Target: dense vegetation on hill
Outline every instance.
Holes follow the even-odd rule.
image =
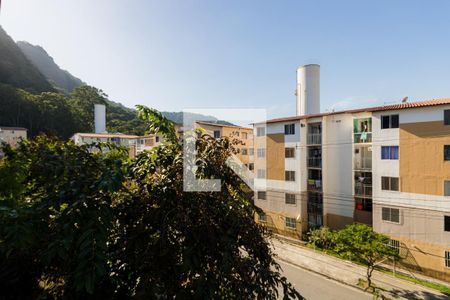
[[[255,214],[261,211],[254,205],[246,185],[229,167],[227,161],[234,151],[228,138],[215,139],[207,135],[199,137],[196,152],[201,165],[193,170],[199,178],[221,178],[220,191],[186,192],[183,181],[184,171],[182,156],[183,146],[176,136],[173,124],[153,110],[139,106],[140,114],[150,126],[164,136],[167,142],[139,155],[136,160],[129,160],[126,150],[114,147],[107,153],[89,151],[89,145],[77,146],[72,143],[41,137],[29,142],[24,140],[15,150],[5,146],[5,158],[0,164],[0,285],[3,299],[268,299],[303,299],[280,273],[280,268],[272,254],[266,228],[254,222]]]
[[[13,86],[24,89],[31,92],[40,92],[53,91],[52,86],[33,64],[28,60],[10,36],[0,26],[0,82],[12,85]]]
[[[138,119],[136,110],[129,108],[108,99],[107,95],[97,88],[87,86],[80,80],[58,66],[53,59],[42,47],[32,45],[26,42],[15,43],[0,26],[0,126],[7,126],[24,127],[28,129],[29,137],[33,137],[42,132],[51,134],[65,139],[77,132],[92,132],[94,128],[94,104],[102,103],[107,105],[107,132],[117,132],[142,135],[146,130],[146,125]],[[183,112],[162,112],[167,118],[176,123],[183,124]],[[188,113],[186,118],[190,122],[199,120],[218,121],[214,117]]]
[[[20,41],[16,43],[27,58],[45,77],[54,87],[61,90],[65,93],[71,93],[76,88],[86,84],[85,83],[71,74],[67,71],[62,69],[55,63],[53,59],[42,47],[38,46],[31,45],[29,42]]]

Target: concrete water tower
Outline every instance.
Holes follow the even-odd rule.
[[[94,108],[95,120],[95,133],[102,133],[106,132],[106,109],[105,105],[99,104],[95,104]]]
[[[297,88],[296,92],[297,100],[297,116],[300,116],[320,113],[320,65],[316,64],[309,64],[301,66],[297,69]]]

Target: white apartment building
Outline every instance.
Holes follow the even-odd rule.
[[[259,216],[259,220],[276,232],[298,238],[308,230],[322,226],[339,229],[353,223],[362,223],[372,226],[375,231],[388,235],[399,250],[405,264],[431,276],[450,281],[450,99],[440,99],[350,110],[338,112],[319,113],[320,93],[319,75],[320,69],[318,65],[306,65],[298,69],[297,104],[297,116],[275,119],[254,125],[255,153],[261,153],[255,157],[255,203],[265,211],[264,215]]]

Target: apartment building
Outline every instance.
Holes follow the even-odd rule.
[[[392,245],[398,248],[404,263],[428,275],[450,281],[450,99],[439,99],[333,112],[319,113],[320,93],[319,77],[320,69],[318,65],[308,65],[298,68],[297,89],[297,116],[274,119],[254,125],[255,152],[259,154],[255,158],[255,203],[266,212],[257,219],[263,223],[276,232],[299,238],[308,230],[322,226],[339,229],[353,223],[362,223],[372,226],[375,231],[390,236]]]
[[[130,135],[119,133],[75,133],[71,138],[75,144],[80,145],[86,144],[101,143],[110,143],[127,148],[129,152],[129,156],[133,158],[145,150],[149,150],[153,147],[161,143],[161,137],[154,135],[141,136],[135,135]]]
[[[19,141],[23,139],[27,139],[27,130],[26,128],[18,127],[12,127],[0,126],[0,144],[3,143],[9,144],[13,147],[15,147]]]
[[[215,138],[227,137],[235,140],[238,142],[234,146],[237,151],[236,157],[247,167],[251,170],[255,169],[254,168],[254,160],[253,133],[253,129],[245,127],[217,123],[204,121],[195,121],[195,128],[203,128],[207,134]]]

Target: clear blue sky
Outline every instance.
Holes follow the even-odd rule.
[[[359,1],[216,1],[162,0],[158,1],[72,0],[3,0],[0,23],[15,40],[24,40],[41,45],[53,56],[58,64],[86,82],[102,89],[114,100],[129,106],[141,103],[163,110],[179,111],[184,108],[198,108],[247,107],[268,108],[270,117],[295,115],[295,71],[299,65],[307,63],[321,63],[321,110],[368,106],[399,100],[408,95],[411,100],[450,97],[450,1]]]

